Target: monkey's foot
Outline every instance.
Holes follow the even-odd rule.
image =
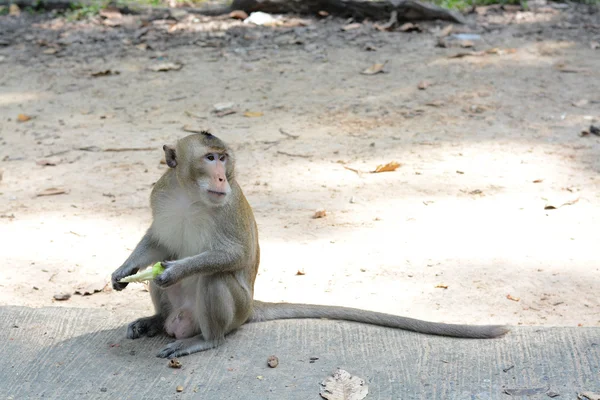
[[[166,358],[179,357],[211,349],[218,346],[219,342],[215,340],[211,341],[207,341],[203,340],[201,335],[198,335],[191,338],[177,340],[169,344],[160,351],[156,356],[160,358]]]
[[[129,324],[127,331],[127,337],[130,339],[136,339],[143,336],[152,337],[161,332],[162,332],[163,328],[164,320],[160,316],[156,315],[155,316],[149,317],[141,318]]]

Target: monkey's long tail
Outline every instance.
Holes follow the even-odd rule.
[[[492,338],[504,335],[509,331],[509,327],[497,325],[468,325],[439,323],[382,313],[345,307],[287,303],[268,303],[255,300],[253,313],[247,322],[256,322],[285,319],[326,319],[351,321],[418,332],[427,334],[465,338]]]

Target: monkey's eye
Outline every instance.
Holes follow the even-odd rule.
[[[220,155],[219,158],[220,161],[224,162],[226,158],[226,155]]]
[[[214,161],[215,159],[214,155],[210,154],[206,155],[206,158],[210,161]]]

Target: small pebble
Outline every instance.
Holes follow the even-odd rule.
[[[278,365],[279,361],[277,357],[273,355],[268,357],[267,362],[268,366],[272,368],[276,368]]]
[[[71,296],[71,294],[67,293],[61,293],[53,295],[53,298],[58,301],[63,301],[68,300]]]
[[[176,391],[179,392],[183,392],[184,389],[183,386],[179,385],[181,386],[177,386]]]

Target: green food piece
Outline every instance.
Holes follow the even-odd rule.
[[[122,278],[119,282],[123,283],[138,282],[147,281],[153,279],[164,272],[165,268],[162,266],[161,262],[157,262],[152,268],[149,268],[136,274]]]

